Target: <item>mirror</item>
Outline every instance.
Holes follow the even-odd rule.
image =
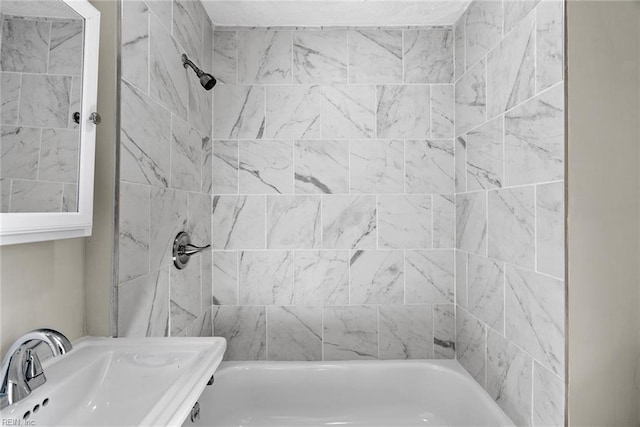
[[[84,229],[80,235],[90,234],[93,179],[93,159],[95,126],[88,118],[95,110],[96,96],[99,13],[86,0],[1,0],[0,6],[0,243],[13,243],[67,237],[77,237],[78,233],[56,233]],[[23,234],[27,240],[15,238],[17,234]]]

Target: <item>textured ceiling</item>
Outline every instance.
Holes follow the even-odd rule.
[[[402,26],[425,25],[452,25],[462,14],[470,2],[469,0],[420,0],[414,1],[392,0],[347,0],[335,1],[313,0],[203,0],[206,11],[215,25],[260,27],[279,26]]]

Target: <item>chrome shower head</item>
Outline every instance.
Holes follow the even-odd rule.
[[[196,74],[199,79],[202,86],[207,90],[211,90],[215,86],[217,82],[215,78],[210,74],[204,72],[199,68],[191,61],[188,58],[186,54],[182,54],[182,60],[184,68],[191,67]]]

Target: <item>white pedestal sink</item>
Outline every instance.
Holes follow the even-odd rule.
[[[14,421],[13,425],[116,426],[146,425],[150,426],[181,425],[222,360],[226,346],[225,338],[89,338],[80,339],[68,354],[42,362],[47,382],[35,390],[25,399],[0,411],[0,419]]]

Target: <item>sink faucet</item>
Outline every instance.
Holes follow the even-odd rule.
[[[63,355],[72,349],[72,343],[61,333],[51,329],[37,329],[22,336],[11,346],[2,363],[0,390],[0,410],[27,397],[31,392],[45,383],[46,379],[39,359],[34,348],[43,342],[48,345],[54,357]]]

